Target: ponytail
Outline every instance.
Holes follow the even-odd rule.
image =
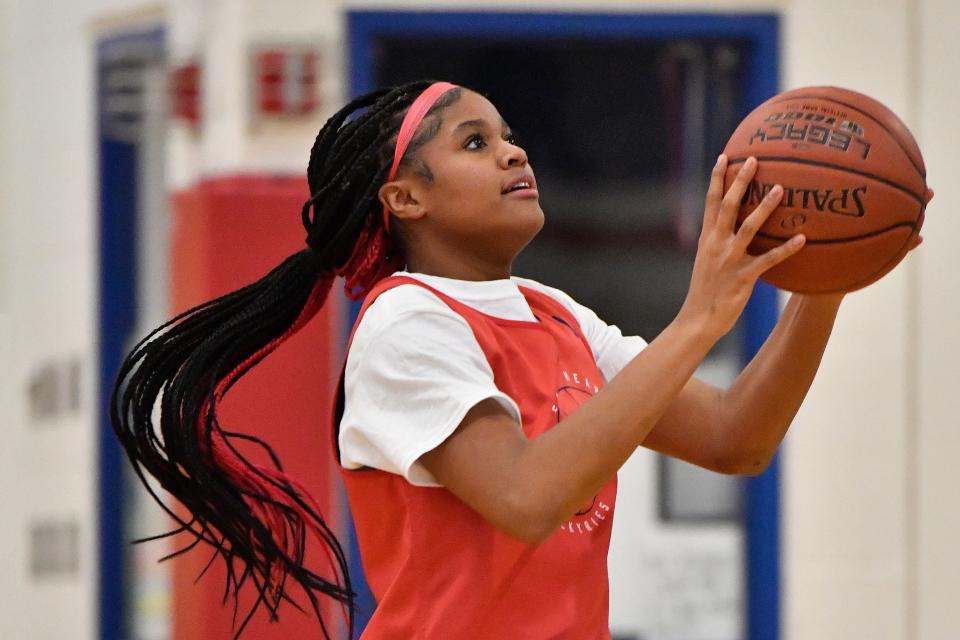
[[[311,195],[301,211],[308,247],[291,256],[258,281],[186,311],[168,321],[136,344],[121,365],[111,397],[110,416],[114,430],[144,487],[180,527],[152,539],[186,532],[194,538],[189,546],[163,559],[174,557],[205,542],[225,564],[227,575],[225,600],[232,596],[236,607],[240,588],[248,578],[256,587],[259,596],[236,630],[237,639],[262,603],[276,620],[281,600],[290,600],[288,579],[303,589],[327,639],[331,637],[316,594],[323,594],[342,604],[351,637],[354,631],[354,597],[346,554],[309,493],[296,481],[285,474],[276,452],[262,439],[223,428],[217,415],[224,396],[247,372],[314,317],[325,302],[336,277],[343,276],[348,297],[361,299],[380,279],[405,266],[377,211],[377,193],[387,173],[404,111],[429,83],[418,82],[358,97],[327,121],[313,144],[307,174]],[[304,566],[307,533],[321,541],[331,576],[325,577]],[[150,475],[188,510],[192,517],[182,519],[147,483]],[[253,442],[269,455],[270,467],[250,462],[235,445],[237,441]],[[440,109],[460,97],[453,91],[433,108]],[[419,140],[407,150],[405,163],[426,140]],[[348,116],[360,109],[367,109],[347,124]],[[159,426],[153,413],[159,401]]]

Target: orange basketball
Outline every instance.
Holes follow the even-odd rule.
[[[760,105],[744,119],[731,136],[724,151],[729,159],[725,185],[728,189],[744,161],[751,155],[758,159],[758,170],[744,197],[737,222],[741,222],[776,183],[785,188],[782,200],[758,233],[749,250],[753,255],[765,252],[800,232],[806,236],[806,245],[798,253],[764,274],[763,279],[778,287],[794,292],[817,293],[852,291],[872,283],[895,267],[908,251],[923,222],[927,187],[924,161],[916,141],[902,121],[880,102],[854,91],[833,87],[808,87],[780,93]]]

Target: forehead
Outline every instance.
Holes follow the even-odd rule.
[[[488,126],[498,129],[504,124],[501,115],[493,104],[485,97],[469,90],[464,90],[460,99],[443,111],[441,130],[448,135],[452,134],[458,125],[465,121],[476,120],[484,120]]]

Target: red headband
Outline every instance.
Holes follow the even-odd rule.
[[[392,166],[385,182],[389,182],[395,178],[401,160],[418,126],[439,97],[457,85],[446,82],[437,82],[432,84],[418,96],[409,108],[401,125]],[[389,214],[389,208],[384,204],[383,213],[383,223],[385,231],[390,233]]]

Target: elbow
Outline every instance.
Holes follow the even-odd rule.
[[[772,462],[775,452],[740,452],[735,455],[730,456],[718,462],[714,470],[725,475],[733,475],[751,477],[755,477],[763,474]]]
[[[772,456],[771,458],[761,459],[752,459],[741,464],[739,468],[733,473],[736,475],[751,477],[755,477],[763,474],[767,469],[772,461]]]
[[[546,540],[556,529],[556,527],[533,523],[526,523],[520,526],[515,526],[505,532],[512,537],[528,545],[538,545]]]
[[[496,527],[511,537],[526,544],[537,545],[543,542],[559,528],[561,520],[552,514],[546,500],[541,500],[527,492],[517,492],[505,499],[507,508],[503,510],[498,522],[492,522]]]
[[[780,439],[774,440],[764,435],[771,429],[762,425],[741,425],[734,431],[754,434],[749,436],[729,437],[718,437],[712,450],[712,463],[708,468],[721,474],[753,477],[761,475],[768,469],[776,454],[780,444]],[[721,428],[720,433],[730,433],[731,429]]]

